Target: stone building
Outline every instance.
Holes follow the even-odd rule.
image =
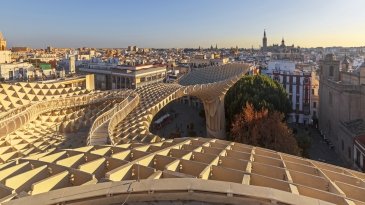
[[[335,149],[348,164],[350,166],[355,166],[355,162],[357,159],[358,153],[354,153],[354,141],[357,137],[365,134],[365,122],[364,124],[365,115],[365,63],[355,72],[350,73],[345,71],[340,70],[341,66],[341,61],[336,59],[336,56],[332,54],[327,54],[324,59],[320,61],[320,81],[319,86],[320,98],[319,127],[325,138],[329,139],[334,145]]]
[[[7,46],[7,42],[3,36],[1,32],[0,33],[0,51],[5,51]]]
[[[11,51],[7,50],[6,49],[7,43],[1,32],[0,33],[0,63],[10,63],[11,61]]]

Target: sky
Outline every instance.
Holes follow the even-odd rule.
[[[283,37],[287,45],[292,45],[304,47],[331,46],[365,46],[365,0],[1,0],[0,30],[8,41],[9,46],[28,46],[34,48],[44,48],[49,45],[55,47],[76,47],[122,48],[132,44],[138,47],[169,48],[191,48],[216,46],[221,47],[259,48],[262,44],[263,29],[266,29],[269,45],[280,43]]]

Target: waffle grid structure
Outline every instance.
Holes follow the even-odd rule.
[[[126,90],[99,92],[86,90],[81,87],[73,88],[69,95],[61,96],[54,92],[55,96],[29,102],[19,107],[2,106],[8,109],[0,120],[0,204],[120,204],[127,200],[129,204],[144,204],[164,202],[166,204],[193,203],[221,204],[313,204],[365,205],[365,174],[351,170],[266,149],[212,138],[190,138],[164,139],[149,132],[149,125],[157,112],[170,102],[185,95],[194,95],[203,100],[207,117],[207,129],[212,135],[217,134],[222,123],[218,118],[224,94],[247,70],[245,65],[232,65],[220,67],[211,67],[193,71],[182,79],[179,84],[156,84],[140,88],[134,91]],[[75,131],[86,125],[91,126],[86,142],[90,145],[76,148],[61,147],[65,140],[62,133]],[[63,85],[46,85],[43,89],[62,89]],[[6,89],[8,85],[1,85],[3,93],[10,94]]]

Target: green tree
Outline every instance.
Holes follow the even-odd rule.
[[[273,80],[269,77],[264,75],[257,75],[253,76],[246,76],[241,79],[233,86],[229,89],[225,97],[225,109],[226,113],[227,125],[230,126],[233,120],[235,115],[241,112],[243,107],[248,103],[252,104],[255,110],[268,109],[269,112],[277,111],[284,114],[285,117],[291,110],[291,104],[287,96],[285,89],[277,81]]]

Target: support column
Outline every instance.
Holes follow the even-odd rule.
[[[225,95],[217,97],[217,98],[210,101],[204,100],[203,101],[205,112],[206,120],[207,136],[209,137],[221,139],[226,139],[225,126],[225,121],[224,100],[224,96]]]

